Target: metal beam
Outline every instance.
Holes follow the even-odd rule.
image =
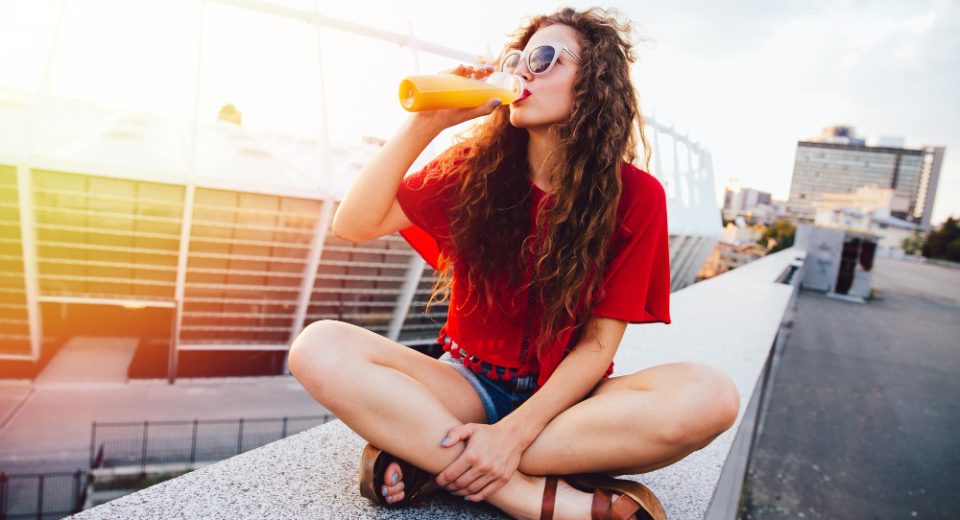
[[[322,256],[323,248],[332,217],[334,202],[331,198],[324,201],[311,241],[309,256],[303,272],[302,281],[288,343],[292,343],[302,330],[307,311],[312,295],[320,259]],[[284,366],[284,374],[289,375],[289,369],[285,359]]]
[[[175,307],[175,302],[171,301],[153,300],[147,300],[111,298],[79,297],[57,296],[39,296],[37,301],[47,303],[95,304],[106,305],[115,305],[131,307],[144,307],[171,308]]]
[[[414,252],[410,255],[409,267],[407,270],[405,279],[390,322],[387,333],[387,338],[396,342],[399,337],[400,332],[405,321],[426,265],[424,260],[418,253]]]
[[[191,238],[193,210],[195,202],[195,195],[196,187],[191,179],[189,183],[185,188],[185,194],[182,212],[182,219],[176,276],[174,301],[175,305],[175,315],[170,348],[168,356],[168,381],[171,385],[175,382],[178,369],[178,357],[180,334],[182,324],[185,296],[185,282],[189,257],[189,247]]]
[[[471,63],[487,57],[476,55],[395,32],[374,28],[362,24],[320,14],[314,10],[309,10],[275,4],[261,0],[209,0],[213,2],[231,6],[288,19],[295,20],[354,34],[394,43],[400,46],[415,47],[427,52],[460,60]]]
[[[42,316],[39,304],[38,258],[36,245],[35,226],[35,218],[33,206],[32,185],[31,173],[25,162],[21,161],[17,166],[18,199],[22,255],[22,263],[24,271],[25,302],[26,306],[30,341],[31,360],[37,362],[40,358],[42,342]]]

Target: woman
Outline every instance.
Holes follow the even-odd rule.
[[[590,518],[591,514],[617,518],[665,518],[659,502],[646,486],[611,476],[639,474],[669,465],[705,446],[735,423],[740,404],[736,385],[719,369],[695,363],[670,363],[611,378],[612,360],[628,323],[669,322],[669,263],[664,189],[654,177],[632,165],[638,144],[649,153],[629,68],[633,60],[628,27],[596,7],[581,13],[568,8],[535,19],[517,32],[498,68],[524,77],[529,95],[505,107],[491,100],[479,108],[425,111],[413,114],[358,175],[337,210],[332,227],[337,236],[357,243],[399,231],[440,273],[428,307],[441,292],[450,299],[447,320],[438,336],[447,352],[437,360],[352,324],[327,319],[312,323],[294,340],[289,356],[290,370],[309,392],[368,442],[360,464],[363,495],[390,508],[442,487],[471,501],[485,500],[515,518]],[[404,178],[405,172],[441,130],[486,115],[463,139],[421,170]],[[450,72],[482,79],[491,69],[462,66]]]

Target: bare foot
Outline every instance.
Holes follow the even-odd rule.
[[[403,477],[399,465],[395,462],[391,462],[387,467],[384,476],[384,482],[381,483],[381,488],[379,492],[386,495],[386,498],[389,503],[395,503],[401,501],[404,497],[404,488]]]
[[[588,520],[592,518],[591,513],[593,498],[593,493],[584,492],[568,484],[564,479],[560,478],[557,484],[553,518],[557,520]],[[539,517],[542,504],[542,495],[546,481],[546,477],[540,476],[532,476],[540,492],[537,496],[539,503],[537,504],[536,517]],[[613,494],[612,499],[614,503],[621,494]],[[629,519],[636,520],[636,515],[631,515]]]
[[[593,493],[587,493],[573,487],[562,478],[558,480],[553,520],[589,520],[591,516]],[[392,462],[387,466],[384,476],[384,481],[381,485],[380,493],[386,492],[386,497],[389,503],[396,503],[405,498],[403,476],[399,466],[396,462]],[[542,476],[527,476],[539,492],[530,495],[537,497],[536,511],[534,517],[539,518],[546,478]],[[616,501],[620,494],[612,494],[612,503]],[[392,483],[394,474],[397,474],[396,483]],[[632,515],[629,519],[636,520],[636,516]]]

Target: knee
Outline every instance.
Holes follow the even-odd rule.
[[[678,430],[675,434],[676,441],[695,446],[703,447],[735,424],[740,408],[740,395],[735,383],[725,372],[713,366],[697,363],[690,363],[690,375],[683,401],[687,412],[677,426]]]
[[[291,374],[298,380],[303,382],[303,378],[321,373],[331,374],[336,372],[335,368],[342,360],[344,349],[338,348],[345,344],[349,325],[341,321],[325,319],[317,321],[311,323],[300,332],[291,344],[288,354],[288,364]]]

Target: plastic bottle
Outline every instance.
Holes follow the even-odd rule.
[[[478,107],[491,98],[497,97],[505,104],[509,104],[521,97],[525,89],[525,82],[521,77],[503,72],[495,72],[482,81],[453,74],[414,75],[405,77],[400,83],[399,92],[400,103],[405,110],[412,112],[436,109]]]

